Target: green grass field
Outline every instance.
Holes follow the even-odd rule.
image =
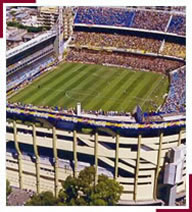
[[[66,108],[75,107],[77,102],[81,102],[82,106],[85,110],[98,110],[98,109],[118,111],[132,111],[134,107],[138,104],[142,107],[143,110],[148,111],[157,107],[163,103],[163,96],[168,90],[169,83],[168,78],[163,75],[149,72],[141,72],[120,68],[97,65],[80,64],[72,63],[65,63],[59,65],[56,69],[49,73],[46,73],[27,87],[22,90],[10,98],[8,102],[23,102],[23,103],[36,105],[59,106]]]

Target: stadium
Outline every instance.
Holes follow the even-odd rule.
[[[76,176],[85,167],[94,165],[96,169],[96,175],[103,174],[118,181],[124,188],[119,205],[173,205],[175,201],[185,196],[186,157],[185,112],[186,96],[185,92],[186,54],[186,20],[184,7],[58,7],[58,17],[57,21],[50,30],[33,39],[7,51],[6,55],[7,63],[7,132],[6,136],[7,146],[6,164],[7,178],[12,186],[36,192],[51,190],[57,195],[63,181],[70,175]]]

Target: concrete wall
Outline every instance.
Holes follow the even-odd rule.
[[[78,154],[87,155],[94,157],[97,174],[106,173],[109,177],[113,177],[125,188],[120,200],[131,201],[156,201],[159,187],[158,182],[160,173],[164,165],[167,152],[173,147],[179,146],[185,140],[185,132],[183,131],[176,135],[164,136],[162,132],[159,137],[153,137],[143,138],[140,136],[137,138],[122,137],[118,135],[114,137],[98,135],[99,134],[92,135],[82,134],[75,131],[71,132],[58,130],[54,128],[50,129],[24,125],[12,122],[7,124],[7,134],[6,136],[7,142],[12,141],[14,142],[17,153],[14,154],[7,151],[7,177],[11,185],[39,192],[49,190],[53,191],[57,195],[61,186],[61,182],[65,180],[68,175],[78,175],[79,171],[85,166],[90,165],[88,160],[87,163],[84,163],[78,159]],[[53,163],[39,156],[38,151],[38,147],[53,148],[54,161]],[[58,157],[58,150],[64,150],[72,153],[73,157],[74,169],[68,164]],[[21,154],[19,144],[32,144],[34,151],[34,158]],[[177,187],[178,194],[185,190],[185,178],[186,170],[184,164],[183,175],[183,181]],[[102,169],[108,167],[108,170]],[[40,132],[45,134],[39,134]]]

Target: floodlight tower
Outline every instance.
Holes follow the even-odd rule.
[[[72,7],[58,7],[58,18],[56,23],[54,27],[53,25],[53,29],[57,32],[57,37],[55,40],[55,50],[58,60],[59,61],[63,60],[64,56],[64,52],[66,48],[68,43],[70,42],[71,36],[73,32],[73,25],[74,15]]]
[[[57,25],[57,29],[58,43],[58,59],[60,62],[63,58],[64,46],[64,39],[63,34],[64,30],[63,17],[63,11],[64,9],[61,5],[59,8],[59,13]]]

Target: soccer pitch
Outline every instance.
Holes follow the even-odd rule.
[[[156,110],[159,105],[163,104],[163,95],[168,92],[169,82],[166,76],[159,74],[150,72],[136,71],[123,68],[111,67],[98,65],[94,65],[75,63],[65,63],[58,65],[58,67],[52,71],[43,75],[28,86],[10,98],[8,102],[21,102],[27,104],[46,106],[59,106],[65,108],[76,107],[77,102],[81,102],[83,110],[97,110],[102,109],[105,111],[122,111],[131,112],[138,103],[144,111]]]

